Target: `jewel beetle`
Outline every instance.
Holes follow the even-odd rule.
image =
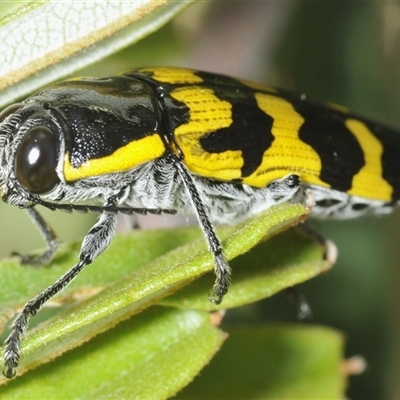
[[[24,263],[48,264],[57,249],[57,237],[35,208],[37,204],[55,210],[75,210],[100,213],[98,222],[91,228],[83,241],[78,263],[50,286],[27,303],[13,323],[4,354],[4,375],[9,378],[15,375],[20,356],[19,346],[30,317],[36,314],[43,304],[61,290],[103,251],[107,248],[115,233],[117,213],[183,213],[196,215],[215,264],[215,281],[211,300],[219,304],[228,290],[230,279],[230,270],[213,224],[232,224],[256,214],[274,205],[304,197],[306,191],[311,192],[314,200],[313,214],[322,217],[351,218],[370,213],[388,214],[400,198],[400,136],[392,129],[357,116],[344,108],[331,104],[319,104],[309,101],[306,96],[221,75],[180,68],[139,68],[113,77],[75,79],[57,83],[38,92],[22,102],[6,108],[0,115],[0,193],[5,202],[26,209],[47,242],[47,250],[38,257],[21,257]]]

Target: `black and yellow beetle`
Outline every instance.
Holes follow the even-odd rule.
[[[319,105],[293,93],[219,75],[180,68],[148,68],[130,71],[117,76],[100,79],[76,79],[55,84],[35,94],[22,103],[12,105],[0,114],[0,191],[4,201],[26,209],[38,226],[48,245],[48,250],[40,257],[22,257],[24,262],[48,263],[56,250],[57,242],[55,235],[34,208],[38,204],[52,209],[93,211],[100,213],[99,219],[84,239],[78,263],[51,286],[27,303],[16,319],[6,343],[4,375],[9,378],[14,375],[19,359],[19,345],[30,316],[36,314],[43,304],[63,288],[107,247],[116,231],[116,213],[179,212],[196,214],[215,263],[216,280],[211,300],[220,304],[229,287],[230,270],[212,223],[231,224],[256,214],[276,204],[302,198],[307,189],[314,196],[314,215],[350,218],[369,213],[389,213],[400,197],[400,136],[392,130],[356,116],[345,109],[331,104]]]

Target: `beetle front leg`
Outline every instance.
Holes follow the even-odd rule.
[[[16,318],[12,326],[11,332],[5,342],[6,346],[4,353],[4,364],[3,373],[6,378],[11,378],[15,375],[20,356],[20,346],[21,340],[28,326],[30,317],[35,315],[39,311],[43,304],[58,293],[64,288],[83,270],[85,266],[91,263],[107,248],[115,233],[116,229],[117,219],[115,214],[105,213],[100,215],[99,220],[90,230],[84,239],[82,245],[78,263],[54,283],[27,303],[21,312]]]
[[[41,235],[44,239],[46,243],[47,248],[43,254],[39,255],[22,255],[17,252],[13,252],[12,255],[20,257],[22,264],[30,264],[39,266],[46,265],[50,262],[54,255],[60,243],[54,231],[46,222],[43,218],[35,208],[27,208],[26,210],[28,214],[34,223],[37,227]]]

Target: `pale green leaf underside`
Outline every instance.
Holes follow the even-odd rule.
[[[53,81],[58,80],[129,45],[134,43],[159,28],[195,0],[139,0],[137,1],[50,1],[23,3],[21,9],[0,21],[0,109],[6,105]]]

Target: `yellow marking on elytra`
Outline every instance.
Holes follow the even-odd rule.
[[[188,122],[176,128],[174,134],[176,142],[184,155],[184,161],[189,170],[202,176],[216,179],[229,181],[235,179],[241,178],[241,168],[243,165],[242,151],[226,151],[222,153],[208,153],[200,146],[200,139],[206,135],[219,129],[228,128],[232,122],[232,105],[227,101],[219,99],[214,93],[212,89],[200,87],[184,87],[172,91],[171,96],[175,99],[185,104],[190,109],[190,118]]]
[[[377,139],[364,123],[356,119],[348,119],[345,123],[346,126],[356,138],[362,149],[365,160],[365,164],[357,174],[353,178],[351,190],[348,191],[349,194],[379,200],[390,201],[393,189],[389,183],[382,178],[382,169],[381,158],[383,151],[382,143]]]
[[[66,153],[64,161],[64,176],[67,182],[71,182],[90,177],[112,173],[125,172],[130,170],[146,162],[151,161],[163,155],[165,151],[164,143],[158,133],[133,141],[118,149],[110,155],[95,159],[90,159],[77,168],[73,167],[70,162],[70,154]]]
[[[275,138],[270,147],[265,151],[261,164],[254,173],[244,179],[243,182],[252,186],[264,187],[272,181],[283,177],[289,174],[294,173],[300,176],[302,182],[316,184],[326,187],[330,187],[328,184],[320,180],[319,177],[322,165],[320,157],[312,147],[299,139],[299,130],[304,122],[304,118],[295,110],[290,102],[280,97],[275,96],[262,93],[256,93],[255,96],[259,108],[274,119],[271,131]]]
[[[174,84],[195,84],[204,82],[199,76],[195,75],[195,70],[186,69],[180,68],[161,68],[148,68],[138,70],[141,72],[148,72],[152,73],[152,78],[158,81],[163,83]]]

